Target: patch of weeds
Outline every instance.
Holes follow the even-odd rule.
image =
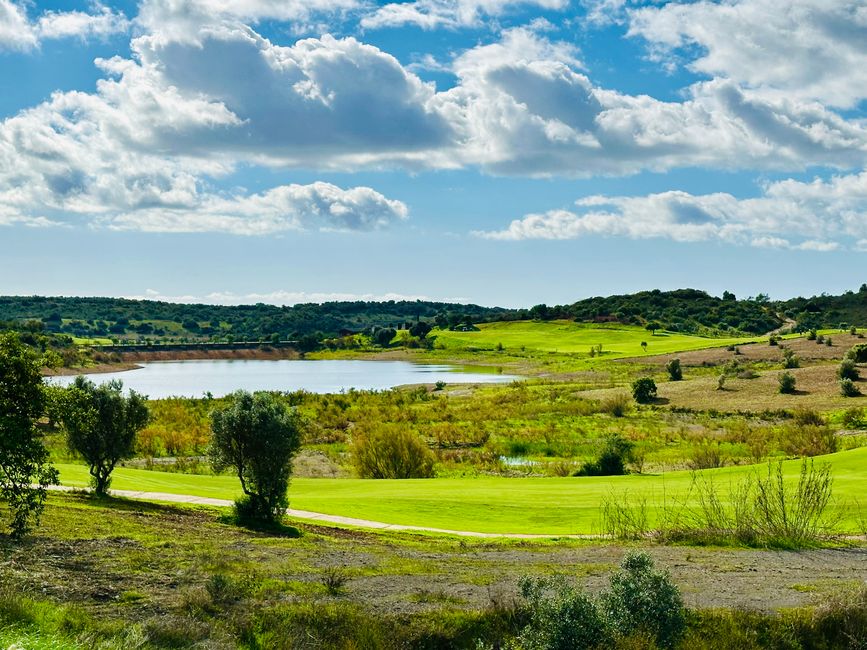
[[[467,602],[461,598],[448,593],[441,589],[434,590],[422,589],[410,595],[409,600],[414,603],[433,604],[461,605]]]
[[[348,573],[343,567],[329,567],[320,575],[320,580],[328,594],[334,596],[338,596],[343,594],[346,586],[350,578]]]

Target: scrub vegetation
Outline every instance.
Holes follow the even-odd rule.
[[[565,306],[504,310],[425,303],[353,303],[318,306],[233,308],[95,299],[0,299],[0,318],[11,319],[4,336],[3,414],[0,443],[29,452],[11,489],[4,486],[0,513],[13,535],[0,537],[0,643],[39,648],[127,647],[546,648],[854,648],[867,634],[865,575],[867,402],[862,386],[867,355],[859,324],[864,290],[842,296],[774,303],[761,296],[744,300],[688,290],[596,298]],[[401,359],[449,363],[522,377],[513,383],[477,385],[455,382],[336,394],[264,393],[153,400],[81,380],[70,389],[41,388],[37,368],[124,361],[123,345],[106,352],[93,346],[101,338],[148,343],[250,340],[262,345],[294,339],[295,353],[309,358]],[[108,488],[236,501],[235,510],[135,502],[110,496]],[[477,537],[322,526],[309,512],[473,534]],[[46,491],[56,479],[69,488],[95,487],[103,498]],[[286,518],[286,505],[309,514]]]

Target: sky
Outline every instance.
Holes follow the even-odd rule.
[[[857,289],[867,276],[867,0],[740,0],[684,2],[617,0],[171,0],[54,2],[0,0],[0,295],[120,296],[227,304],[419,298],[511,307],[568,303],[590,296],[685,287],[782,298]]]

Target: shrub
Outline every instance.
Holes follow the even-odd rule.
[[[418,435],[404,427],[383,426],[354,438],[351,447],[352,462],[361,478],[387,479],[428,478],[434,476],[434,454]]]
[[[679,359],[675,358],[668,362],[666,366],[666,370],[668,374],[671,381],[677,381],[682,380],[682,370],[681,363]]]
[[[643,377],[635,380],[632,384],[632,394],[636,402],[644,404],[652,402],[657,397],[657,389],[654,379],[647,377]]]
[[[646,553],[633,552],[626,556],[621,565],[621,570],[611,577],[609,591],[602,596],[602,607],[615,632],[622,636],[629,636],[637,633],[651,637],[659,648],[673,648],[686,632],[686,612],[680,592],[667,573],[655,569],[652,558]]]
[[[810,329],[806,337],[807,340],[816,340],[817,338],[817,333],[815,329]]]
[[[824,425],[805,424],[801,425],[795,424],[783,428],[781,432],[779,447],[786,455],[799,457],[823,455],[836,452],[838,448],[838,438],[830,428]]]
[[[802,427],[805,426],[823,426],[827,423],[820,413],[811,408],[797,408],[792,414],[793,419],[795,424]]]
[[[611,634],[608,624],[594,601],[581,589],[568,585],[562,577],[534,579],[523,578],[519,584],[521,595],[526,602],[530,620],[519,636],[520,647],[526,650],[572,650],[578,648],[603,647],[611,642]]]
[[[599,412],[606,413],[615,417],[624,417],[629,411],[631,407],[631,401],[628,395],[624,393],[618,393],[603,400],[599,405]]]
[[[825,345],[829,347],[831,347],[833,346],[833,342],[831,337],[830,336],[825,339]]]
[[[845,378],[840,380],[840,390],[841,394],[845,397],[856,397],[861,395],[860,391],[856,384],[849,378]]]
[[[846,358],[850,359],[856,363],[863,363],[867,362],[867,344],[859,344],[852,347],[847,353]]]
[[[584,465],[575,475],[579,476],[605,476],[622,475],[627,473],[626,465],[633,461],[635,443],[615,434],[606,437],[603,447],[598,457],[593,461]]]
[[[816,343],[819,344],[823,344],[825,340],[825,338],[822,334],[818,334],[815,338]]]
[[[798,358],[791,349],[786,348],[783,352],[782,357],[782,368],[787,369],[797,368],[801,365]]]
[[[859,380],[859,371],[854,361],[850,359],[843,359],[837,373],[839,379],[848,379],[854,381]]]
[[[862,408],[855,407],[847,409],[843,414],[842,422],[845,427],[852,429],[867,428],[867,412]]]
[[[777,346],[778,344],[778,337],[775,335],[771,335],[769,338],[769,346]]]
[[[778,379],[779,385],[779,392],[783,394],[794,394],[796,390],[796,378],[791,373],[785,372],[780,375]]]

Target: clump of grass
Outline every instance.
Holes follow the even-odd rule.
[[[320,580],[329,595],[336,596],[343,594],[346,586],[349,581],[349,575],[346,570],[341,567],[329,567],[321,575]]]
[[[599,412],[608,414],[614,417],[624,417],[631,411],[632,405],[630,398],[626,393],[617,393],[601,401],[599,405]]]

